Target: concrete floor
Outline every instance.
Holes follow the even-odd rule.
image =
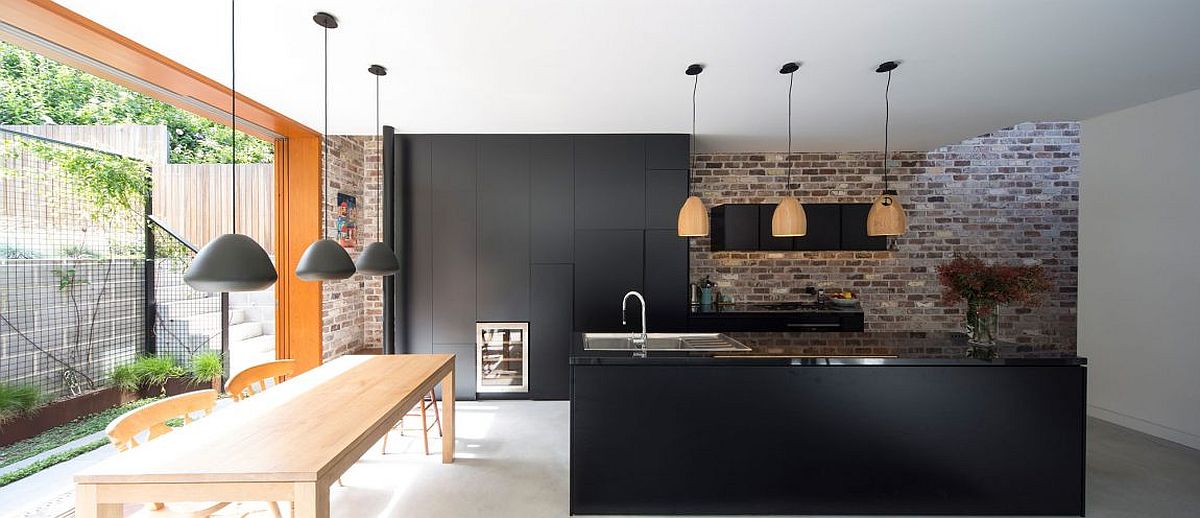
[[[342,478],[346,487],[333,486],[331,497],[333,517],[423,517],[555,518],[568,516],[568,404],[564,402],[460,402],[458,418],[459,439],[457,461],[451,465],[440,465],[440,443],[433,438],[434,455],[422,456],[419,438],[391,436],[388,456],[372,450]],[[1088,517],[1200,517],[1200,452],[1097,420],[1089,421],[1088,462]],[[220,516],[269,516],[262,504],[242,504],[222,512]],[[0,502],[17,495],[10,488],[0,488]],[[14,516],[39,516],[22,513]]]

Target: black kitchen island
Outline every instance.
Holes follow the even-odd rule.
[[[571,357],[571,510],[573,514],[750,514],[1083,515],[1086,361],[1076,357],[1037,357],[1033,351],[1013,357],[1020,346],[1002,344],[1002,359],[985,361],[961,358],[966,342],[958,335],[930,333],[761,333],[738,338],[752,348],[744,353],[650,353],[648,358],[631,358],[629,353],[587,351]],[[870,357],[835,357],[837,352]]]

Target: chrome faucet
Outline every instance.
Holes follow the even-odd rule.
[[[634,357],[647,357],[646,349],[647,335],[646,308],[646,303],[644,298],[638,291],[628,291],[622,299],[622,325],[627,325],[626,315],[627,311],[627,301],[632,296],[636,297],[639,301],[641,305],[641,319],[642,329],[640,335],[636,334],[631,338],[632,344],[640,346],[640,350],[634,353]]]

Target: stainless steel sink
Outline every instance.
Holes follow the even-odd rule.
[[[645,345],[647,351],[727,352],[742,351],[750,351],[749,347],[723,334],[711,333],[648,333]],[[639,344],[634,343],[634,338],[638,334],[622,333],[584,333],[584,349],[592,351],[636,351],[642,349]]]

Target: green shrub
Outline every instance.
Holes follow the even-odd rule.
[[[41,254],[34,250],[21,247],[15,245],[3,244],[0,247],[0,258],[5,259],[36,259],[41,257]]]
[[[123,389],[132,391],[141,388],[159,387],[161,391],[165,391],[165,384],[169,378],[184,376],[186,372],[171,358],[162,356],[146,355],[138,358],[134,363],[117,367],[110,376],[114,384]]]
[[[8,383],[0,383],[0,426],[20,417],[33,414],[42,403],[42,394],[39,388],[31,386],[20,386]]]
[[[192,379],[198,383],[208,383],[215,379],[220,377],[223,373],[223,363],[221,353],[214,351],[204,351],[192,357],[189,372]]]
[[[83,245],[69,245],[60,249],[59,254],[62,257],[80,259],[98,259],[102,256],[95,251]]]

